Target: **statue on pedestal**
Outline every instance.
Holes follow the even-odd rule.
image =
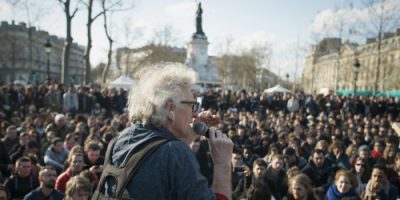
[[[196,12],[196,31],[194,35],[198,35],[205,36],[205,35],[202,29],[202,15],[203,11],[201,7],[201,3],[199,3],[198,6],[198,8]]]

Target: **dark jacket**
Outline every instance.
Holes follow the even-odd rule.
[[[0,139],[0,178],[7,177],[10,175],[10,171],[8,169],[8,165],[11,164],[7,149],[6,149],[4,144]]]
[[[326,159],[324,163],[323,167],[317,168],[312,160],[309,163],[302,171],[304,173],[311,179],[315,187],[320,187],[322,186],[326,192],[328,188],[330,183],[332,182],[332,169],[329,163]]]
[[[4,184],[6,188],[10,191],[11,197],[11,199],[23,199],[25,195],[29,193],[31,191],[39,186],[39,182],[38,177],[35,176],[31,174],[30,176],[26,177],[20,177],[17,175],[12,175],[9,179],[8,178]]]
[[[64,198],[64,194],[61,193],[54,189],[50,194],[48,197],[44,196],[44,195],[41,190],[39,186],[38,188],[37,188],[29,193],[24,197],[24,200],[46,200],[44,199],[53,200],[63,200]]]

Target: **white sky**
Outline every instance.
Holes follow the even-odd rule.
[[[340,36],[338,25],[342,23],[342,37],[357,41],[364,41],[367,33],[361,31],[359,21],[367,21],[367,12],[357,0],[250,0],[246,1],[242,0],[233,1],[225,0],[202,0],[203,14],[203,29],[210,43],[209,50],[209,55],[218,55],[221,51],[223,42],[228,38],[233,39],[233,46],[238,49],[245,48],[254,43],[268,42],[272,45],[273,55],[270,69],[282,77],[289,72],[292,81],[296,70],[296,53],[297,55],[297,77],[301,76],[304,63],[304,55],[309,47],[319,38],[325,36]],[[135,0],[133,9],[112,15],[113,38],[116,42],[115,47],[121,47],[130,43],[131,48],[143,45],[152,38],[155,29],[159,29],[166,26],[172,27],[176,46],[183,47],[195,31],[195,12],[199,1],[187,0]],[[65,37],[65,19],[64,14],[57,0],[20,0],[20,2],[27,2],[30,6],[30,17],[32,25],[61,37]],[[102,61],[106,61],[107,42],[103,28],[103,19],[99,18],[93,25],[93,39],[92,60],[93,66]],[[18,23],[22,21],[28,22],[26,6],[13,7],[10,2],[17,0],[0,0],[0,20],[10,22],[14,20]],[[86,12],[81,5],[80,9],[73,21],[72,33],[74,41],[82,45],[86,45]],[[126,38],[124,28],[125,23],[137,38],[131,43]],[[399,4],[400,0],[385,0],[387,10],[394,4]],[[349,35],[349,29],[355,30],[357,34]]]

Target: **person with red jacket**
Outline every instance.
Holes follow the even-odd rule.
[[[83,169],[84,165],[84,155],[80,153],[77,153],[69,157],[68,164],[69,162],[69,166],[66,171],[65,171],[57,177],[56,184],[56,190],[58,190],[60,192],[65,193],[66,189],[66,185],[69,179],[74,176],[79,174]]]

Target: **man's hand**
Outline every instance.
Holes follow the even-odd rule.
[[[211,127],[209,131],[209,135],[211,150],[210,148],[211,155],[214,165],[220,164],[223,165],[230,165],[231,159],[232,158],[233,144],[230,138],[227,137],[227,135],[218,130],[214,127]]]
[[[395,122],[391,124],[393,125],[391,126],[397,134],[399,137],[400,135],[400,123],[399,122]]]
[[[215,128],[216,127],[211,127],[209,131],[209,139],[211,156],[214,164],[214,173],[212,189],[214,193],[218,193],[223,195],[229,199],[231,199],[232,195],[232,189],[231,184],[226,184],[231,182],[231,161],[233,148],[233,144],[231,140],[224,134],[220,131]]]
[[[371,192],[378,193],[383,187],[383,185],[381,183],[377,182],[372,182],[370,188],[369,188]]]

